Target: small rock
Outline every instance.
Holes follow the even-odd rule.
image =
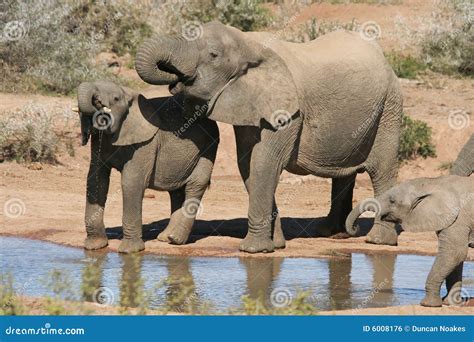
[[[34,162],[30,164],[26,167],[29,169],[32,170],[42,170],[43,168],[42,164],[38,162]]]
[[[151,193],[145,193],[144,196],[144,198],[148,198],[153,199],[155,198],[155,195]]]

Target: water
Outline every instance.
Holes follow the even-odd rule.
[[[350,257],[331,260],[310,258],[226,258],[204,257],[175,257],[151,255],[128,256],[104,252],[89,252],[76,248],[61,246],[46,242],[10,237],[0,237],[1,273],[10,272],[13,276],[18,293],[31,296],[54,295],[51,286],[46,283],[55,269],[68,278],[64,283],[75,298],[91,301],[98,298],[112,304],[125,303],[130,306],[138,305],[137,293],[145,294],[151,308],[162,308],[167,305],[177,309],[190,302],[212,304],[212,309],[223,312],[240,306],[242,296],[247,295],[253,298],[261,296],[270,304],[273,290],[274,302],[294,296],[298,290],[310,292],[309,299],[321,310],[388,306],[393,305],[418,304],[424,295],[424,283],[433,262],[434,257],[407,255],[368,255],[355,253]],[[470,295],[474,294],[474,263],[466,262],[464,268],[464,286]],[[177,303],[175,297],[184,288],[187,295]],[[276,293],[281,295],[278,300]]]

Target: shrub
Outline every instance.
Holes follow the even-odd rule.
[[[305,42],[313,40],[321,36],[333,31],[342,30],[353,31],[357,31],[358,27],[357,23],[354,19],[350,22],[345,23],[335,22],[325,22],[323,21],[319,22],[316,17],[312,17],[304,23],[298,26],[294,29],[288,31],[284,38],[288,41],[297,42]]]
[[[423,121],[411,119],[408,115],[403,114],[401,130],[401,134],[399,152],[399,160],[415,159],[418,155],[424,158],[431,157],[436,157],[436,150],[432,140],[432,132],[430,127]]]
[[[134,6],[126,6],[125,2],[112,2],[101,6],[92,1],[74,2],[70,1],[49,0],[30,2],[26,5],[19,1],[11,1],[1,5],[0,10],[5,18],[6,23],[2,28],[4,33],[3,43],[0,47],[1,74],[2,80],[0,91],[38,91],[70,94],[82,81],[100,78],[120,80],[95,64],[93,59],[101,51],[109,49],[122,53],[128,50],[133,51],[137,44],[148,32],[148,25],[138,22],[138,13]]]
[[[109,50],[123,56],[127,52],[134,55],[137,47],[144,39],[152,34],[152,28],[147,22],[148,16],[150,12],[150,7],[146,4],[138,4],[135,2],[123,1],[99,2],[92,0],[87,0],[78,5],[71,10],[71,16],[64,23],[69,33],[79,32],[83,35],[91,37],[98,33],[101,37],[102,43],[102,50]]]
[[[439,20],[445,30],[437,28],[426,37],[422,46],[424,55],[432,69],[436,71],[448,72],[458,72],[467,75],[474,76],[474,25],[472,0],[453,0],[446,4],[446,12],[444,15],[445,20]],[[438,18],[442,16],[444,12],[439,12]]]
[[[18,112],[10,112],[0,118],[0,146],[3,154],[2,159],[7,160],[15,160],[21,162],[36,162],[57,163],[57,155],[59,144],[59,138],[53,129],[53,116],[48,111],[43,108],[32,105],[28,105]]]
[[[161,6],[152,20],[153,26],[158,33],[180,34],[185,24],[192,22],[205,23],[214,20],[218,20],[224,24],[228,24],[244,31],[253,31],[260,30],[271,24],[272,18],[270,11],[266,8],[262,6],[262,0],[237,0],[233,1],[223,0],[198,0],[190,2],[176,1],[170,1],[166,2]]]
[[[465,75],[474,76],[474,68],[474,33],[472,0],[439,0],[435,9],[429,17],[420,17],[417,24],[416,29],[412,29],[403,22],[403,18],[398,17],[400,29],[399,35],[405,35],[409,46],[417,46],[421,47],[420,54],[421,59],[426,63],[431,70],[447,74],[454,74],[459,73]]]
[[[0,315],[22,315],[26,314],[26,309],[23,305],[18,295],[15,291],[13,278],[10,273],[6,274],[1,273],[0,276]]]
[[[417,76],[419,72],[425,70],[427,67],[427,65],[423,63],[416,58],[410,55],[404,56],[394,51],[386,54],[386,58],[391,65],[394,71],[397,76],[402,78],[413,79]]]

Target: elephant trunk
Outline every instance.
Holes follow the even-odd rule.
[[[187,41],[184,38],[163,36],[146,40],[137,51],[135,62],[137,72],[144,81],[150,84],[161,85],[177,83],[182,79],[194,75],[196,68],[197,58],[191,54],[195,48],[195,43]]]
[[[374,212],[378,217],[382,217],[384,215],[381,203],[383,203],[376,199],[370,199],[364,201],[360,203],[351,211],[346,219],[345,223],[346,231],[349,235],[354,236],[358,235],[359,231],[359,227],[355,226],[355,222],[361,214],[367,211]]]
[[[81,113],[90,115],[94,114],[97,110],[93,104],[93,96],[96,94],[97,90],[93,83],[86,82],[82,82],[78,88],[78,93],[77,95],[79,110]]]

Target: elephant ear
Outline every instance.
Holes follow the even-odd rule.
[[[242,72],[228,83],[220,94],[211,100],[208,117],[213,120],[240,126],[262,126],[262,119],[273,125],[271,126],[276,129],[281,126],[280,120],[289,120],[299,109],[297,91],[291,74],[285,62],[272,50],[252,41],[248,43],[252,52],[247,60],[242,61]]]
[[[430,193],[426,193],[417,197],[413,208],[407,218],[403,220],[402,227],[405,231],[414,232],[418,232],[439,231],[452,225],[456,220],[460,211],[459,199],[457,199],[455,195],[448,191],[438,191]]]
[[[158,130],[158,126],[153,124],[153,120],[147,120],[143,113],[153,113],[153,109],[148,102],[146,98],[141,95],[133,94],[132,91],[124,89],[125,91],[127,100],[129,104],[129,110],[124,119],[118,133],[116,133],[115,140],[112,142],[114,146],[125,146],[144,142],[150,140],[155,135]]]

